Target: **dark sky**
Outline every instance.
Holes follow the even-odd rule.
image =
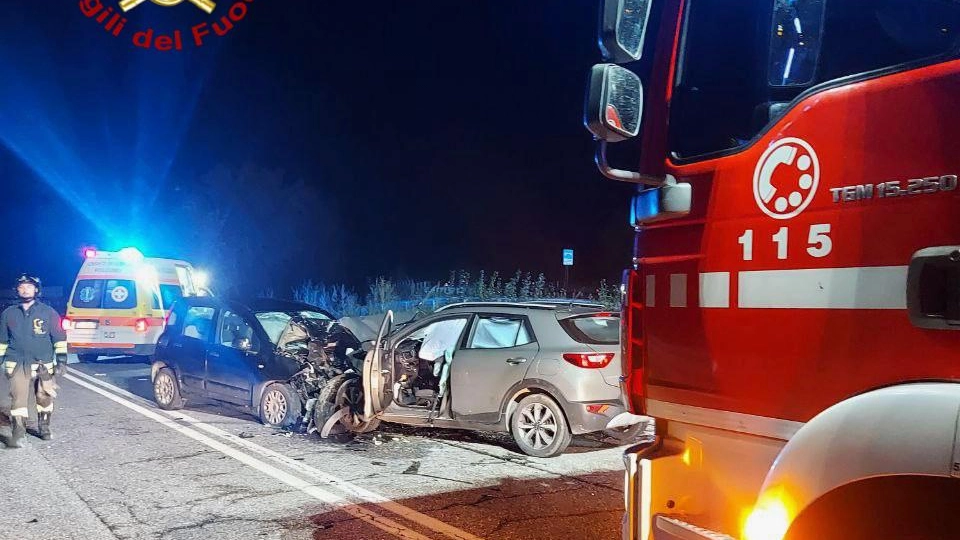
[[[361,286],[371,276],[382,275],[437,280],[454,268],[544,271],[558,280],[562,247],[576,248],[575,279],[615,278],[628,263],[631,233],[626,224],[629,187],[602,179],[592,163],[593,144],[581,123],[584,81],[590,65],[599,61],[595,37],[596,3],[588,0],[343,2],[316,0],[254,0],[247,16],[227,35],[196,49],[189,40],[185,52],[142,51],[129,43],[132,32],[149,27],[164,32],[212,20],[187,2],[169,9],[147,2],[133,11],[120,39],[81,14],[77,2],[17,2],[0,21],[0,181],[4,190],[4,248],[0,280],[26,269],[46,277],[48,282],[69,284],[79,264],[78,251],[84,244],[110,249],[136,243],[151,255],[186,257],[218,274],[218,265],[230,265],[244,274],[248,285],[284,289],[303,278]],[[228,213],[226,233],[217,252],[198,247],[210,220],[198,211]],[[279,184],[258,181],[263,171],[284,173]],[[259,227],[250,248],[232,247],[252,235],[252,223]],[[224,15],[233,1],[221,0],[215,15]],[[293,219],[271,219],[289,207]]]

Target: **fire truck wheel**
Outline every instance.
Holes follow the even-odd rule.
[[[892,538],[916,540],[960,539],[960,520],[957,516],[956,505],[960,491],[957,479],[949,477],[888,476],[869,479],[839,488],[823,496],[800,514],[791,526],[784,540],[868,540]]]
[[[161,409],[168,410],[176,410],[182,408],[184,403],[176,376],[172,370],[168,368],[162,368],[158,372],[153,384],[154,397],[155,401]]]
[[[541,394],[532,394],[522,399],[519,403],[511,420],[511,432],[521,451],[530,456],[543,458],[559,456],[570,443],[572,437],[563,412],[557,403],[547,395]]]
[[[93,363],[97,361],[99,355],[93,354],[78,354],[78,358],[79,362],[84,363]]]
[[[275,383],[266,387],[261,398],[259,410],[261,422],[266,425],[279,428],[292,429],[299,425],[302,415],[302,406],[300,398],[290,386],[282,383]]]

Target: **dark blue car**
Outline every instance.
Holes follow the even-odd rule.
[[[350,354],[360,350],[360,343],[328,313],[319,308],[301,303],[262,299],[242,303],[210,297],[188,297],[175,302],[166,328],[158,342],[152,374],[155,401],[163,409],[178,409],[191,399],[223,402],[246,408],[268,425],[289,428],[298,426],[303,418],[307,401],[332,377],[354,368]]]

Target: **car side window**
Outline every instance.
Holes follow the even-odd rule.
[[[213,328],[214,323],[215,309],[210,307],[189,307],[185,314],[183,324],[183,336],[204,341],[209,341]]]
[[[497,349],[510,348],[524,345],[534,342],[525,317],[496,316],[479,316],[468,342],[467,349]]]
[[[227,310],[224,314],[221,320],[219,343],[224,346],[242,350],[250,350],[253,346],[255,338],[253,328],[244,318],[234,312]]]

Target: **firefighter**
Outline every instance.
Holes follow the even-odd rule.
[[[20,440],[26,433],[29,391],[32,385],[35,393],[38,418],[37,435],[44,440],[50,440],[50,421],[56,389],[52,375],[65,372],[67,360],[67,342],[58,313],[51,307],[38,301],[41,294],[41,280],[23,273],[17,280],[16,287],[19,303],[4,310],[0,316],[0,361],[10,385],[12,434],[7,443],[7,448],[20,448]]]

